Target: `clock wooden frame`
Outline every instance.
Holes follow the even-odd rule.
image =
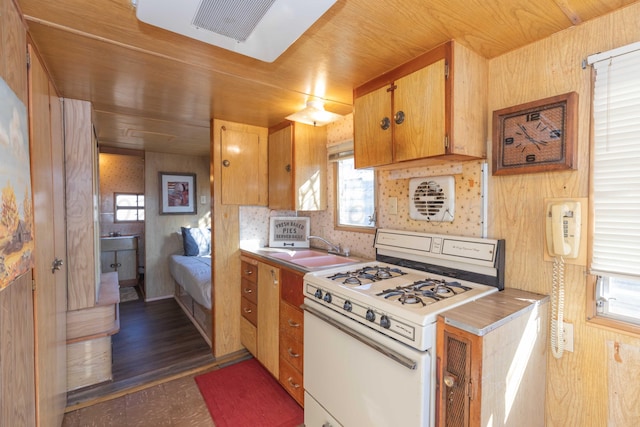
[[[577,131],[578,95],[575,91],[498,110],[493,112],[493,144],[492,149],[493,175],[505,175],[574,169],[575,160],[575,150]]]

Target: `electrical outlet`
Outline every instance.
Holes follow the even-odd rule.
[[[573,324],[565,322],[563,322],[563,332],[564,346],[564,350],[571,352],[575,351],[574,350],[574,331]]]

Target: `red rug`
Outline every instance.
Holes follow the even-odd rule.
[[[205,401],[216,427],[295,427],[303,424],[303,410],[267,371],[254,358],[195,377],[196,382]]]

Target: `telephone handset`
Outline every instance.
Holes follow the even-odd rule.
[[[564,310],[564,258],[573,259],[578,257],[580,246],[581,212],[581,204],[575,200],[548,203],[546,214],[546,233],[547,249],[550,256],[554,256],[553,279],[551,305],[552,316],[551,323],[551,350],[555,358],[561,358],[564,351],[564,338],[563,334],[564,324],[563,314]]]
[[[580,202],[572,201],[558,202],[548,204],[546,226],[547,248],[550,256],[559,256],[570,259],[574,259],[578,257],[580,242],[581,215]]]

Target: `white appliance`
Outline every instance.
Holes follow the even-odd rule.
[[[304,276],[304,322],[305,425],[309,427],[322,426],[433,426],[435,417],[435,369],[436,316],[445,310],[504,289],[504,240],[473,238],[379,229],[375,237],[376,260],[309,273]]]

